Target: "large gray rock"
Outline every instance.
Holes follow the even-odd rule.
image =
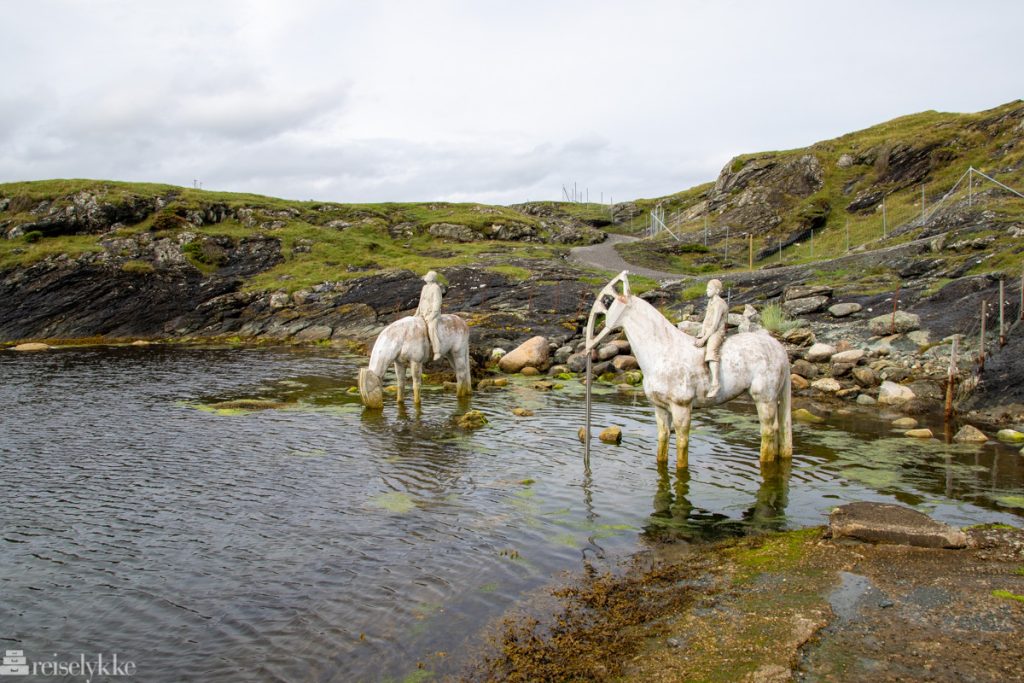
[[[855,365],[861,361],[865,356],[865,352],[860,349],[850,349],[850,350],[839,352],[831,356],[831,362],[834,363],[851,364]]]
[[[829,528],[832,539],[846,537],[874,543],[888,543],[933,548],[964,548],[967,544],[967,537],[963,531],[936,521],[922,513],[907,507],[891,504],[867,502],[856,502],[833,509],[829,518]]]
[[[861,304],[852,302],[848,303],[838,303],[833,305],[828,308],[829,313],[834,317],[838,318],[845,317],[862,310]]]
[[[567,359],[566,364],[571,372],[577,373],[584,372],[586,368],[587,356],[586,352],[571,354]]]
[[[788,301],[813,297],[823,296],[827,298],[831,296],[833,290],[831,286],[825,285],[802,285],[800,286],[793,286],[785,288],[783,294],[783,302]]]
[[[789,315],[793,316],[807,314],[822,310],[828,301],[828,296],[813,296],[785,301],[782,305],[783,310]]]
[[[896,311],[895,316],[891,313],[884,314],[870,319],[868,323],[870,332],[876,336],[906,333],[920,328],[920,320],[918,315],[902,311]]]
[[[454,240],[460,242],[470,242],[481,238],[480,236],[467,226],[447,223],[440,223],[429,226],[428,233],[435,237]]]
[[[907,387],[888,380],[882,382],[879,391],[878,402],[882,404],[895,405],[904,403],[915,398],[913,391]]]
[[[518,347],[501,358],[499,362],[499,367],[503,372],[510,373],[520,372],[525,367],[532,367],[545,370],[548,364],[550,351],[547,339],[541,335],[529,339]]]
[[[808,361],[814,363],[826,361],[830,359],[836,352],[836,348],[831,345],[819,342],[812,345],[806,352],[804,357]]]

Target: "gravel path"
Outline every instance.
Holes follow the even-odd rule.
[[[614,248],[615,244],[634,241],[640,238],[623,235],[609,234],[606,240],[600,244],[572,248],[570,252],[570,260],[583,265],[590,266],[617,273],[627,269],[632,274],[652,278],[658,280],[679,280],[684,278],[682,274],[653,270],[630,264],[624,260]]]

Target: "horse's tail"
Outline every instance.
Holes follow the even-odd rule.
[[[792,436],[792,417],[791,404],[792,382],[790,371],[787,366],[781,393],[778,404],[778,418],[780,426],[780,457],[787,458],[791,458],[793,453]]]

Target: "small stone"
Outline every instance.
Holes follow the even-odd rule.
[[[813,296],[786,301],[781,305],[785,313],[791,316],[797,316],[816,312],[822,310],[829,299],[827,296],[822,295],[820,296]]]
[[[906,387],[887,380],[882,382],[879,391],[878,402],[882,404],[895,405],[907,402],[915,397],[914,393],[907,387]]]
[[[29,343],[24,343],[14,346],[12,350],[22,352],[31,352],[48,350],[51,348],[48,344],[36,342],[27,342]]]
[[[849,388],[844,388],[837,391],[835,395],[839,398],[848,398],[858,396],[861,388],[855,387],[851,387]]]
[[[862,394],[864,393],[858,395],[856,402],[857,404],[867,406],[875,405],[877,403],[876,399],[868,394]]]
[[[808,410],[804,408],[798,408],[792,412],[792,418],[798,421],[816,424],[824,423],[826,419],[812,413]]]
[[[863,309],[860,303],[838,303],[833,305],[828,308],[829,313],[834,317],[839,318],[846,317]]]
[[[929,344],[930,340],[929,332],[925,330],[915,330],[910,332],[906,336],[910,341],[919,346],[925,346]]]
[[[600,434],[599,439],[604,442],[609,443],[620,444],[622,437],[622,432],[620,428],[616,426],[606,427]]]
[[[666,640],[667,645],[672,648],[678,648],[682,646],[682,643],[680,639],[673,637],[671,637]]]
[[[810,384],[807,379],[801,376],[794,373],[795,374],[791,374],[791,389],[794,391],[801,391],[808,388]]]
[[[891,600],[887,598],[884,598],[879,601],[878,606],[884,609],[893,607],[895,603]]]
[[[915,438],[924,438],[929,439],[933,437],[933,434],[930,429],[926,428],[919,428],[917,429],[911,429],[904,432],[904,436]]]
[[[872,387],[878,383],[877,377],[874,371],[868,367],[860,366],[853,368],[852,373],[856,382],[863,387]]]
[[[815,363],[822,362],[830,359],[836,353],[836,349],[831,345],[819,342],[814,344],[805,352],[804,357],[808,362]]]
[[[536,376],[540,374],[540,371],[536,368],[532,366],[524,366],[520,371],[521,374],[525,376]]]
[[[842,388],[838,381],[833,378],[829,377],[814,381],[811,385],[812,388],[825,393],[833,393],[837,392]]]
[[[988,441],[988,437],[980,430],[970,425],[964,425],[953,438],[953,441],[961,443],[983,443]]]
[[[865,351],[858,349],[852,349],[847,351],[838,352],[831,356],[831,362],[834,364],[838,363],[843,364],[851,364],[855,365],[861,361],[865,355]]]
[[[1013,429],[1002,429],[998,431],[996,436],[998,440],[1009,443],[1024,443],[1024,433],[1022,433]]]
[[[896,419],[892,423],[893,427],[897,428],[906,429],[912,429],[918,426],[918,422],[916,419],[909,417],[904,417]]]
[[[147,340],[134,340],[131,345],[134,346],[138,346],[140,347],[145,346],[149,346],[153,343],[152,342]]]
[[[812,345],[815,341],[815,336],[813,332],[810,328],[802,327],[789,330],[782,335],[783,341],[798,346],[807,346]]]
[[[599,361],[610,360],[619,354],[619,348],[615,343],[610,343],[602,346],[597,349],[597,356]]]
[[[518,407],[513,409],[512,414],[518,417],[529,417],[534,415],[534,411],[522,407]]]
[[[635,357],[631,355],[617,355],[612,361],[612,365],[617,371],[622,372],[630,370],[636,370],[639,366]]]
[[[549,391],[553,389],[557,386],[562,386],[548,381],[538,381],[532,386],[536,389],[542,391]]]
[[[503,377],[494,378],[493,382],[494,386],[499,387],[504,387],[508,385],[509,381],[508,379]]]
[[[853,369],[854,365],[849,363],[833,363],[830,370],[831,376],[836,378],[844,376],[850,372]]]

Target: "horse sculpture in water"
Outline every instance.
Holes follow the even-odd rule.
[[[431,359],[432,353],[426,322],[421,316],[407,316],[388,325],[378,336],[372,349],[369,366],[360,370],[358,383],[363,405],[372,408],[381,408],[383,404],[382,382],[390,365],[394,363],[398,388],[397,399],[402,402],[405,388],[406,365],[411,366],[414,404],[419,405],[423,364]],[[438,323],[439,353],[449,361],[455,371],[458,397],[467,396],[471,393],[469,354],[469,328],[458,315],[445,314],[440,316]]]
[[[704,350],[695,345],[695,338],[678,329],[649,303],[629,293],[628,271],[623,271],[603,288],[592,308],[587,327],[586,350],[591,352],[610,331],[622,328],[643,373],[643,388],[648,399],[655,407],[658,430],[658,462],[667,461],[670,424],[676,431],[677,469],[687,468],[691,408],[724,403],[746,392],[756,403],[761,429],[760,461],[766,462],[792,457],[791,378],[788,356],[781,344],[765,332],[746,332],[727,337],[721,348],[720,389],[712,396],[705,396],[711,382],[704,360]],[[604,314],[604,329],[595,336],[594,325],[599,314]],[[622,283],[622,293],[615,290],[616,283]]]

